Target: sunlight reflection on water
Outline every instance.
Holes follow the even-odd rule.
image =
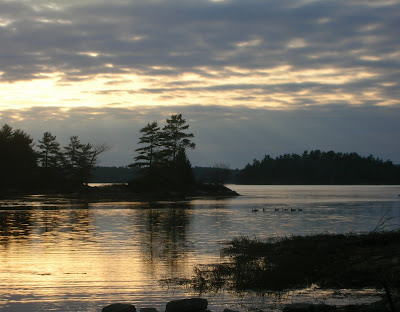
[[[100,311],[102,306],[115,302],[131,302],[139,308],[153,306],[163,311],[168,300],[199,295],[189,289],[159,285],[162,279],[186,278],[192,276],[194,265],[218,262],[221,243],[241,235],[264,238],[298,234],[302,235],[325,232],[337,233],[369,231],[375,227],[382,212],[389,209],[391,215],[398,215],[400,210],[399,187],[395,186],[229,186],[245,196],[223,199],[198,199],[176,202],[148,202],[79,203],[66,200],[47,199],[39,196],[15,200],[0,200],[0,310],[5,311]],[[322,300],[328,303],[339,301],[348,296],[362,301],[375,300],[376,291],[353,292],[342,294],[331,291],[314,290],[291,292],[280,298],[266,297],[262,300],[249,294],[242,298],[223,292],[215,295],[209,294],[203,295],[210,300],[210,309],[222,311],[225,306],[245,309],[261,300],[270,307],[306,299]]]

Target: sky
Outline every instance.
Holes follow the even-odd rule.
[[[139,129],[156,120],[162,127],[171,114],[182,113],[195,137],[196,149],[188,153],[193,166],[211,166],[222,163],[241,169],[248,163],[268,155],[275,157],[285,153],[301,153],[306,150],[356,152],[363,156],[371,155],[400,164],[400,0],[223,0],[0,0],[0,126],[6,124],[25,131],[37,142],[46,130],[51,132],[63,146],[67,145],[70,136],[77,135],[83,143],[108,144],[111,150],[101,155],[101,166],[125,166],[133,162],[140,137]]]

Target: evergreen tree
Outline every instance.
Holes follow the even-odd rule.
[[[66,162],[65,164],[67,168],[70,168],[72,174],[75,180],[87,184],[89,180],[91,172],[94,167],[98,161],[98,156],[102,153],[108,150],[109,148],[106,144],[94,146],[90,143],[82,144],[77,136],[71,136],[68,146],[64,147],[64,158]]]
[[[179,151],[188,148],[195,149],[195,144],[188,138],[192,138],[195,136],[191,133],[185,133],[184,131],[188,129],[189,125],[186,124],[186,120],[182,118],[182,114],[175,115],[171,115],[171,118],[166,120],[167,124],[163,129],[162,136],[162,140],[163,152],[171,165],[174,167],[176,166],[176,158]]]
[[[138,143],[145,145],[135,150],[139,154],[135,158],[135,163],[129,166],[137,166],[143,168],[139,177],[130,182],[130,186],[136,191],[149,192],[147,191],[185,190],[192,186],[195,182],[190,162],[187,157],[186,152],[186,148],[195,148],[195,144],[189,139],[195,136],[190,133],[184,132],[190,127],[186,123],[181,114],[176,115],[172,115],[171,118],[166,120],[167,124],[161,131],[157,122],[150,123],[139,131],[143,134]]]
[[[50,168],[48,167],[54,168],[59,166],[61,162],[62,156],[60,145],[56,140],[56,136],[52,136],[50,132],[44,132],[42,140],[38,140],[39,143],[38,148],[40,149],[39,154],[39,159],[41,163],[41,166],[45,168]]]
[[[30,136],[20,129],[14,130],[9,125],[5,124],[0,130],[0,168],[1,176],[0,187],[7,188],[22,188],[29,187],[32,180],[33,171],[37,166],[37,154],[33,148],[33,140]]]
[[[78,168],[81,161],[80,159],[81,157],[82,150],[84,146],[80,141],[78,137],[79,136],[70,136],[70,141],[68,145],[64,147],[64,152],[65,166],[68,167],[74,168]]]
[[[135,150],[139,155],[134,158],[136,162],[129,166],[145,167],[152,168],[162,163],[162,160],[160,150],[160,141],[161,137],[160,128],[155,120],[154,122],[148,124],[139,131],[143,134],[139,141],[139,144],[144,144],[144,146],[139,148]]]
[[[185,149],[180,149],[177,154],[176,157],[176,164],[174,169],[175,173],[174,176],[176,186],[183,187],[189,186],[195,183],[195,178],[193,173],[191,164],[186,154]]]

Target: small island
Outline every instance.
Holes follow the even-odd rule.
[[[162,129],[156,121],[149,123],[140,130],[141,135],[133,162],[130,166],[132,174],[129,182],[92,188],[89,184],[95,167],[99,161],[99,155],[110,149],[107,144],[96,145],[89,143],[82,143],[77,136],[71,136],[68,145],[62,148],[54,135],[46,131],[36,147],[30,136],[20,129],[15,130],[7,124],[0,129],[0,154],[2,158],[0,164],[4,177],[0,182],[0,197],[15,197],[28,194],[58,195],[73,199],[100,200],[111,200],[126,199],[137,200],[182,199],[196,197],[217,197],[236,196],[240,195],[222,185],[222,181],[218,180],[211,183],[204,183],[197,181],[194,175],[192,166],[187,156],[186,149],[194,149],[196,145],[192,142],[193,134],[186,131],[189,127],[181,114],[176,114],[165,120],[166,124]]]

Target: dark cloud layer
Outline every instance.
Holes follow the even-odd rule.
[[[37,78],[55,71],[62,72],[66,80],[86,79],[95,74],[134,72],[143,74],[175,76],[187,72],[199,72],[199,68],[206,66],[216,69],[231,66],[247,69],[272,68],[282,65],[289,65],[291,70],[333,68],[370,72],[376,75],[373,80],[362,80],[361,87],[369,88],[380,83],[397,82],[392,79],[400,74],[400,41],[398,37],[400,4],[397,0],[375,2],[351,0],[312,1],[290,0],[277,1],[253,0],[246,1],[234,0],[221,2],[180,0],[158,1],[89,1],[81,0],[56,4],[52,1],[0,1],[0,39],[2,43],[0,62],[3,82]],[[379,86],[387,96],[394,97],[392,90]],[[88,52],[96,53],[97,57],[89,56]],[[153,69],[154,65],[165,69]],[[299,84],[300,89],[308,86]],[[105,66],[113,63],[113,68]],[[293,86],[287,84],[288,91]]]
[[[383,159],[388,159],[400,164],[400,147],[397,143],[400,136],[400,107],[359,107],[339,106],[303,108],[285,111],[236,107],[232,108],[216,106],[190,106],[186,107],[161,107],[138,109],[107,108],[95,109],[83,108],[70,110],[66,112],[55,108],[34,108],[21,111],[9,111],[2,114],[1,119],[16,128],[22,128],[36,139],[40,139],[44,131],[51,131],[65,146],[70,135],[78,135],[83,142],[106,143],[113,148],[102,157],[102,165],[127,165],[132,161],[139,137],[139,129],[156,119],[161,125],[171,113],[183,113],[194,135],[197,148],[189,153],[193,165],[211,166],[219,162],[229,163],[233,168],[241,168],[255,158],[260,159],[265,155],[277,156],[284,153],[301,153],[305,150],[319,149],[327,151],[332,150],[339,152],[355,152],[366,156],[370,154]]]

